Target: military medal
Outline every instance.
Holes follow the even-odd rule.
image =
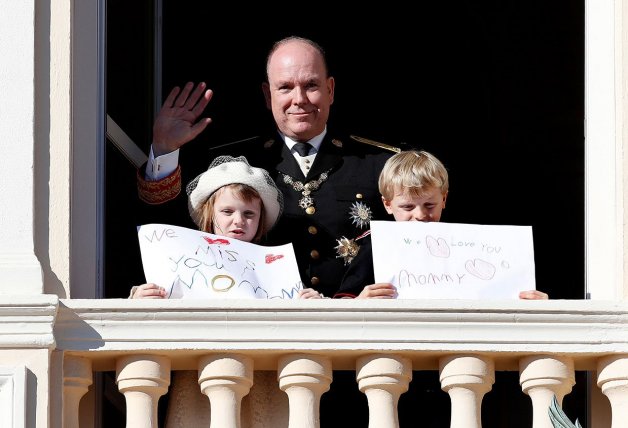
[[[286,174],[282,173],[284,183],[290,185],[296,191],[301,192],[302,196],[297,204],[309,214],[313,214],[315,212],[313,196],[311,196],[311,192],[317,190],[323,182],[328,179],[328,173],[332,170],[327,170],[319,175],[318,179],[303,183]]]
[[[358,253],[360,247],[353,239],[349,239],[344,236],[337,240],[338,245],[335,248],[337,252],[337,258],[344,258],[344,265],[349,265]]]
[[[345,266],[351,263],[358,253],[360,249],[360,245],[356,241],[360,240],[366,236],[370,235],[371,231],[369,230],[360,235],[354,239],[349,239],[344,236],[335,241],[339,244],[335,247],[337,254],[337,258],[343,258]]]
[[[372,218],[372,212],[370,208],[365,204],[361,202],[357,201],[352,204],[350,211],[350,216],[352,223],[361,229],[369,225]]]
[[[345,266],[346,265],[350,264],[359,252],[360,246],[356,241],[370,234],[370,229],[354,239],[349,239],[344,236],[336,240],[338,245],[335,247],[337,254],[337,258],[343,258]],[[363,228],[369,225],[372,218],[372,211],[364,202],[356,201],[351,206],[349,213],[352,223],[359,228]],[[355,197],[362,198],[362,194],[359,194]]]

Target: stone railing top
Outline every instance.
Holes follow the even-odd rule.
[[[53,330],[59,305],[59,298],[54,295],[0,295],[0,349],[33,349],[42,348],[53,349],[55,345]]]
[[[187,357],[215,351],[254,353],[261,359],[268,357],[269,366],[274,367],[278,355],[288,352],[306,352],[319,353],[338,358],[339,364],[366,353],[392,352],[410,357],[416,369],[424,363],[431,368],[439,355],[469,353],[492,354],[499,369],[514,368],[520,355],[557,353],[577,357],[577,370],[594,368],[595,357],[628,352],[628,304],[620,302],[550,300],[546,301],[396,300],[387,301],[323,300],[270,301],[266,300],[145,300],[107,299],[103,300],[62,300],[54,330],[58,348],[78,354],[89,353],[91,358],[104,358],[121,353],[142,351]]]

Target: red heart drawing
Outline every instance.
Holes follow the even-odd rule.
[[[265,256],[265,260],[266,264],[269,264],[275,261],[284,257],[283,255],[278,255],[268,254]]]
[[[228,245],[231,243],[228,241],[229,240],[217,238],[219,239],[214,239],[207,237],[204,236],[203,239],[209,244],[217,244]]]

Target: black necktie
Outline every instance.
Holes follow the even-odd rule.
[[[310,149],[313,147],[308,143],[299,142],[294,145],[294,147],[295,151],[302,157],[308,156]]]

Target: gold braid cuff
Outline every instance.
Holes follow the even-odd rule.
[[[173,173],[163,179],[156,181],[149,181],[144,178],[143,171],[140,169],[137,170],[137,185],[139,198],[145,203],[153,205],[161,204],[175,199],[179,194],[181,190],[181,169],[180,164]]]

